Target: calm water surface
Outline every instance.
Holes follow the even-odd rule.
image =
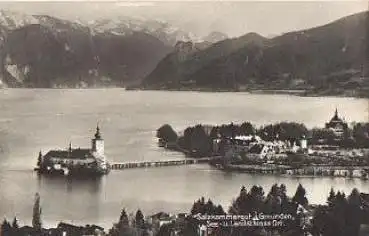
[[[286,121],[304,122],[308,127],[322,126],[330,119],[335,107],[348,122],[368,120],[368,100],[349,98],[314,98],[283,95],[252,95],[244,93],[207,93],[185,92],[143,91],[125,91],[120,89],[72,90],[41,90],[5,89],[0,92],[0,217],[19,217],[21,223],[31,224],[34,193],[40,192],[44,223],[48,225],[54,225],[60,220],[77,223],[95,223],[107,227],[119,217],[120,210],[124,207],[133,212],[141,208],[146,215],[160,211],[188,212],[194,200],[201,196],[212,199],[226,208],[238,194],[241,186],[250,187],[255,184],[262,185],[267,192],[273,183],[285,183],[289,194],[293,194],[298,184],[302,183],[307,191],[310,202],[323,204],[331,187],[348,192],[354,187],[369,193],[369,181],[353,180],[338,178],[293,178],[232,173],[224,173],[204,165],[181,166],[115,171],[99,180],[78,180],[68,181],[63,178],[39,178],[32,170],[36,162],[39,149],[46,151],[53,148],[66,148],[71,140],[73,147],[89,147],[97,121],[99,121],[105,142],[106,154],[111,161],[146,160],[185,158],[180,154],[166,151],[156,147],[155,130],[166,122],[179,131],[190,125],[201,123],[206,124],[214,124],[249,121],[257,125],[273,122]]]

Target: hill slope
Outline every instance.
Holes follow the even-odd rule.
[[[142,80],[172,48],[150,34],[140,31],[131,31],[119,35],[107,32],[99,33],[87,26],[45,15],[36,15],[30,16],[12,12],[0,11],[0,76],[1,86],[16,87],[75,87],[106,86],[122,86],[128,82]]]
[[[203,49],[191,42],[178,42],[173,52],[169,54],[160,62],[156,68],[144,81],[144,86],[161,86],[168,83],[175,86],[183,82],[194,80],[191,78],[193,74],[208,66],[218,59],[224,57],[226,57],[247,45],[255,44],[260,46],[268,43],[268,39],[254,33],[251,33],[244,36],[237,38],[223,40],[213,44]]]
[[[144,87],[149,88],[181,88],[184,84],[193,88],[234,89],[242,87],[268,89],[280,89],[313,88],[320,91],[330,89],[354,89],[369,86],[368,77],[362,78],[363,74],[368,76],[368,49],[369,42],[368,37],[369,12],[364,12],[349,16],[323,26],[301,31],[288,33],[268,40],[254,34],[249,34],[237,39],[231,39],[219,42],[202,51],[194,53],[182,60],[168,61],[168,56],[160,62],[158,66],[145,80]],[[179,53],[173,52],[170,58],[174,58]],[[172,74],[168,77],[168,71]]]

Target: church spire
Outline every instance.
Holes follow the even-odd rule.
[[[95,139],[101,139],[101,135],[100,131],[99,124],[97,124],[95,136]]]
[[[339,118],[338,115],[338,111],[337,107],[336,107],[333,119],[336,120],[340,119]]]

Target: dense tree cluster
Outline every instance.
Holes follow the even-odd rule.
[[[240,135],[253,135],[257,132],[256,131],[255,127],[249,122],[245,122],[240,125],[232,123],[228,124],[224,124],[220,126],[214,126],[211,131],[210,136],[213,139],[220,137],[232,137]]]
[[[296,211],[298,204],[305,206],[308,204],[307,200],[305,196],[305,189],[300,185],[299,185],[293,198],[291,199],[287,196],[286,191],[286,186],[283,184],[280,185],[274,184],[271,188],[269,192],[266,196],[262,187],[260,186],[253,186],[248,193],[244,186],[242,187],[239,195],[236,199],[232,204],[228,213],[241,215],[257,211],[257,212],[276,213],[288,212],[292,214],[297,212]]]
[[[245,122],[239,125],[232,123],[225,125],[210,127],[210,131],[206,132],[209,128],[201,124],[191,127],[186,128],[183,136],[178,139],[178,145],[183,149],[188,151],[195,156],[207,156],[213,153],[212,145],[214,139],[221,138],[231,138],[237,136],[244,135],[242,136],[258,135],[263,139],[267,141],[278,140],[293,142],[299,141],[303,137],[308,135],[308,130],[304,125],[293,122],[284,122],[268,125],[257,129],[249,122]]]
[[[197,125],[194,127],[189,127],[185,129],[183,137],[180,138],[178,143],[180,147],[190,152],[192,155],[197,156],[206,156],[212,153],[212,142],[209,136],[205,131],[204,127],[201,125]]]
[[[308,203],[305,195],[306,191],[301,185],[299,185],[293,198],[289,198],[287,195],[287,190],[284,184],[279,185],[274,184],[266,196],[262,187],[254,185],[248,192],[243,185],[238,196],[233,202],[228,211],[228,214],[237,215],[247,215],[261,212],[265,214],[278,214],[282,213],[286,214],[290,214],[296,217],[295,220],[286,221],[286,227],[269,228],[269,230],[276,231],[273,233],[289,233],[292,235],[301,235],[300,219],[297,213],[299,204],[302,203],[306,208]],[[220,227],[216,235],[265,235],[265,229],[259,227],[223,228]],[[209,214],[207,205],[212,205],[212,203],[209,204],[210,200],[206,203],[203,197],[193,204],[191,213],[194,214],[198,213],[205,214]],[[200,224],[202,223],[189,218],[188,221],[186,232],[194,232],[192,228],[196,228],[191,224]],[[198,235],[196,234],[185,234],[188,235]]]
[[[204,197],[202,197],[195,202],[194,203],[191,210],[191,214],[194,215],[198,214],[217,215],[221,215],[225,214],[225,213],[221,205],[214,205],[212,201],[209,199],[206,203]]]
[[[0,235],[5,236],[15,236],[19,235],[19,228],[18,221],[16,217],[14,217],[13,222],[10,224],[5,218],[4,220],[1,224],[1,230]]]
[[[316,145],[320,144],[331,145],[336,145],[345,148],[369,148],[369,123],[358,123],[354,124],[352,129],[348,128],[344,132],[343,137],[337,137],[332,129],[320,128],[307,129],[304,124],[293,122],[282,122],[274,124],[270,124],[257,128],[249,122],[245,122],[241,124],[236,124],[232,123],[219,126],[205,126],[201,124],[191,127],[185,128],[183,136],[178,137],[174,130],[169,125],[165,125],[158,129],[157,136],[166,142],[172,142],[176,140],[179,147],[189,153],[193,156],[208,156],[213,154],[213,140],[220,138],[224,139],[242,135],[248,136],[253,135],[258,135],[262,140],[269,141],[279,140],[284,141],[292,145],[294,143],[299,145],[301,138],[306,138],[310,144]]]
[[[121,212],[118,223],[115,223],[111,229],[109,231],[109,235],[112,236],[144,236],[148,235],[148,230],[149,228],[144,219],[144,215],[140,209],[137,210],[135,215],[131,220],[130,218],[127,214],[124,208]]]
[[[279,140],[293,142],[299,141],[301,138],[308,135],[308,130],[305,126],[304,124],[300,124],[295,122],[282,122],[280,123],[274,124],[270,124],[260,128],[257,133],[262,139],[268,141]]]
[[[354,125],[352,132],[353,138],[355,141],[355,145],[358,147],[362,147],[369,148],[369,123],[358,123]]]
[[[368,212],[366,204],[363,200],[358,190],[355,187],[347,198],[344,193],[339,191],[336,193],[332,188],[327,199],[327,205],[321,206],[315,211],[312,231],[313,235],[332,236],[345,236],[349,235],[355,236],[359,235],[359,231],[361,223],[368,223]]]

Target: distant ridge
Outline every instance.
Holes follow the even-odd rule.
[[[250,33],[238,38],[228,39],[218,42],[203,50],[191,53],[186,59],[181,61],[177,60],[178,52],[174,52],[163,59],[154,71],[147,76],[143,84],[143,88],[164,89],[203,88],[232,90],[241,88],[256,89],[305,89],[323,92],[340,92],[344,90],[359,91],[369,94],[368,63],[368,30],[369,26],[368,11],[366,11],[345,17],[325,25],[319,27],[287,33],[270,39],[265,38],[255,33]]]
[[[0,10],[0,87],[44,87],[49,88],[70,87],[123,86],[134,81],[139,81],[155,68],[156,64],[173,48],[150,33],[149,26],[141,25],[144,29],[140,31],[124,28],[125,32],[116,33],[115,31],[108,29],[100,31],[86,24],[61,19],[46,15],[27,15],[22,13]],[[162,37],[167,38],[164,31]],[[146,22],[138,22],[143,24]]]

